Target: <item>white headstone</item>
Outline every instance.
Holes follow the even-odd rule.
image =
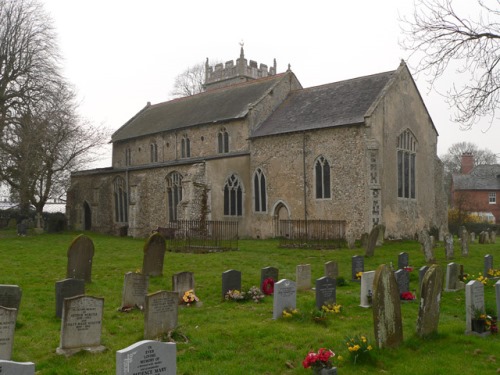
[[[481,282],[476,280],[472,280],[467,283],[465,287],[466,307],[466,333],[470,333],[472,330],[472,319],[474,316],[474,311],[477,310],[485,311],[484,290],[484,286]]]
[[[11,358],[15,328],[17,316],[17,309],[13,308],[7,308],[0,305],[0,359],[6,360],[10,360]]]
[[[495,283],[496,300],[497,312],[497,317],[500,317],[500,280]]]
[[[295,282],[287,279],[282,279],[274,284],[273,312],[273,319],[277,319],[281,317],[284,310],[287,309],[296,309],[296,287]]]
[[[369,295],[373,297],[374,284],[375,271],[367,271],[362,273],[361,280],[360,303],[361,307],[367,308],[371,306],[369,299]]]
[[[298,290],[306,290],[311,289],[311,265],[309,264],[303,264],[301,265],[297,265],[296,268],[296,285]]]
[[[31,362],[17,362],[5,360],[0,360],[0,374],[13,375],[35,375],[35,364]]]
[[[161,375],[176,375],[176,344],[149,340],[142,340],[126,348],[116,352],[116,375],[160,374]]]

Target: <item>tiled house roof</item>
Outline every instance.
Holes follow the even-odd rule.
[[[453,182],[454,190],[495,190],[500,191],[500,165],[496,164],[497,165],[481,165],[474,167],[469,174],[461,174],[453,175]]]

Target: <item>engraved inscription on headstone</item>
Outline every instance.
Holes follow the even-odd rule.
[[[11,358],[15,328],[17,316],[17,309],[11,308],[7,308],[0,306],[0,359],[10,360]]]
[[[317,279],[315,284],[316,306],[317,309],[320,311],[323,305],[332,304],[336,303],[336,280],[328,277],[322,277]]]
[[[186,291],[193,290],[195,293],[195,285],[194,274],[191,272],[184,271],[186,272],[182,272],[172,275],[172,287],[173,291],[179,293],[179,298],[181,301]]]
[[[281,279],[280,281],[275,283],[274,287],[273,310],[273,319],[277,319],[282,316],[283,310],[288,309],[296,309],[296,287],[295,282],[287,279]]]
[[[375,271],[367,271],[362,274],[361,278],[360,299],[360,306],[366,308],[370,307],[372,303],[374,287],[373,283],[375,275]]]
[[[17,362],[6,360],[0,360],[0,374],[13,375],[35,375],[35,364],[31,362]]]
[[[360,272],[364,272],[364,258],[365,257],[356,255],[352,257],[352,280],[356,281],[360,281],[361,280],[357,276]]]
[[[146,297],[144,312],[144,339],[155,339],[169,332],[177,327],[179,295],[177,292],[163,291],[159,291],[148,295]]]
[[[269,278],[273,279],[274,283],[278,281],[279,274],[279,270],[277,268],[273,267],[266,267],[261,269],[261,274],[260,287],[262,291],[262,287],[264,280],[265,280]]]
[[[338,277],[338,263],[333,261],[329,261],[324,264],[324,276],[329,277],[335,279]]]
[[[142,340],[126,348],[116,352],[116,375],[145,375],[149,374],[176,375],[176,344],[149,340]]]
[[[226,294],[229,290],[237,290],[241,292],[241,272],[236,270],[228,270],[222,273],[222,296],[223,300]]]
[[[133,307],[140,307],[144,306],[146,296],[148,292],[149,281],[149,277],[140,273],[127,272],[124,277],[124,284],[123,288],[121,310]]]
[[[298,290],[307,290],[311,288],[311,265],[309,264],[303,264],[301,265],[297,265],[296,268],[296,285]]]
[[[76,296],[85,294],[85,281],[82,279],[74,279],[70,278],[55,282],[56,306],[56,317],[60,318],[62,317],[63,303],[65,298],[75,297]]]
[[[481,282],[476,280],[472,280],[467,283],[465,287],[466,307],[466,328],[465,333],[467,334],[472,332],[472,319],[474,316],[474,311],[478,310],[483,312],[485,312],[484,291],[484,286]]]

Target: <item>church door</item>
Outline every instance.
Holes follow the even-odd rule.
[[[84,230],[91,230],[92,223],[91,210],[89,204],[86,202],[85,201],[83,205],[84,211],[84,221],[83,219],[84,225]]]

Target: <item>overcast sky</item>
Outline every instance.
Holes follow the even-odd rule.
[[[398,45],[402,37],[399,19],[413,13],[413,0],[306,1],[245,1],[95,0],[41,0],[54,22],[59,44],[65,76],[75,87],[79,97],[81,116],[114,132],[149,102],[153,104],[169,100],[175,77],[189,66],[208,60],[219,61],[235,60],[239,56],[240,42],[244,41],[245,57],[271,66],[275,57],[279,72],[284,72],[289,64],[303,86],[309,87],[396,69],[402,59],[407,60],[409,54]],[[469,141],[500,155],[500,120],[491,125],[486,121],[476,125],[469,131],[461,131],[458,125],[450,120],[453,112],[443,97],[433,91],[429,92],[425,76],[414,77],[439,134],[438,154],[443,155],[452,144],[463,141]],[[456,80],[464,78],[451,75],[439,85],[443,92]],[[110,150],[98,166],[110,166]],[[410,68],[417,62],[409,59]]]

